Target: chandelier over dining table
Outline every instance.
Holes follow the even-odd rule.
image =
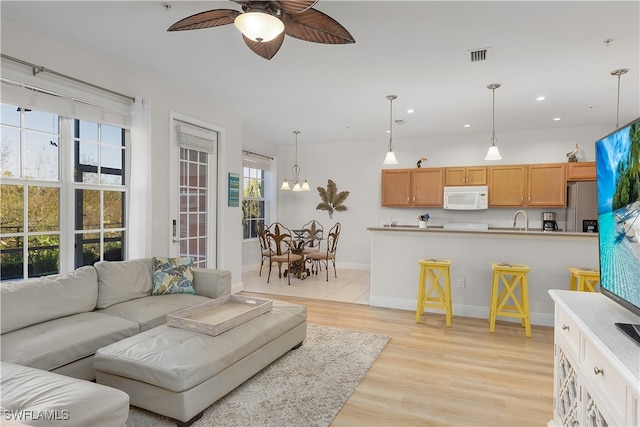
[[[286,191],[291,190],[295,192],[302,191],[310,191],[309,183],[305,180],[301,185],[299,176],[300,172],[300,168],[298,164],[298,136],[301,132],[297,130],[293,131],[295,135],[295,162],[292,168],[292,174],[291,183],[293,183],[293,188],[291,188],[289,180],[285,178],[280,188],[280,190]]]

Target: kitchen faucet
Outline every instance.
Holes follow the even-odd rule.
[[[519,210],[515,212],[513,218],[513,228],[517,227],[516,226],[516,224],[517,218],[519,214],[523,214],[525,219],[525,231],[528,231],[528,216],[526,212],[522,210]]]

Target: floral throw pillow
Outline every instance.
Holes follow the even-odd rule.
[[[153,282],[152,295],[159,295],[183,293],[191,294],[195,294],[195,290],[193,284],[193,274],[192,267],[193,263],[190,257],[167,258],[159,257],[153,257]]]

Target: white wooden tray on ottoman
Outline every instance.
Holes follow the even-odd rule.
[[[171,314],[167,316],[167,325],[215,336],[271,310],[273,301],[264,299],[243,297],[234,295],[229,295],[224,297],[202,303]]]
[[[188,425],[199,418],[206,408],[288,351],[302,343],[306,336],[307,315],[306,306],[274,301],[271,310],[215,336],[200,333],[195,331],[163,325],[120,341],[98,350],[94,360],[96,382],[117,388],[129,394],[131,404],[178,420],[178,425]]]

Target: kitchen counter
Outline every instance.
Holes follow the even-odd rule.
[[[452,327],[455,327],[455,316],[488,318],[492,275],[491,262],[526,263],[531,269],[528,275],[531,324],[553,326],[554,304],[548,294],[549,289],[568,289],[570,280],[569,266],[598,268],[599,264],[598,233],[545,232],[539,229],[529,230],[491,227],[485,230],[452,230],[434,226],[423,229],[413,226],[400,226],[388,227],[374,226],[367,229],[371,236],[371,288],[369,304],[373,306],[415,310],[419,272],[418,263],[419,258],[441,258],[451,260],[451,286],[454,317]],[[518,321],[506,318],[498,320]]]
[[[471,233],[494,234],[521,235],[528,236],[541,235],[547,237],[556,238],[579,237],[589,239],[597,239],[599,233],[570,232],[558,231],[544,231],[539,228],[532,228],[525,231],[524,228],[493,227],[489,227],[485,230],[469,229],[446,229],[442,226],[430,226],[427,228],[419,228],[418,226],[404,225],[399,226],[370,227],[366,230],[373,231],[397,231],[427,233],[437,232],[452,233]]]

